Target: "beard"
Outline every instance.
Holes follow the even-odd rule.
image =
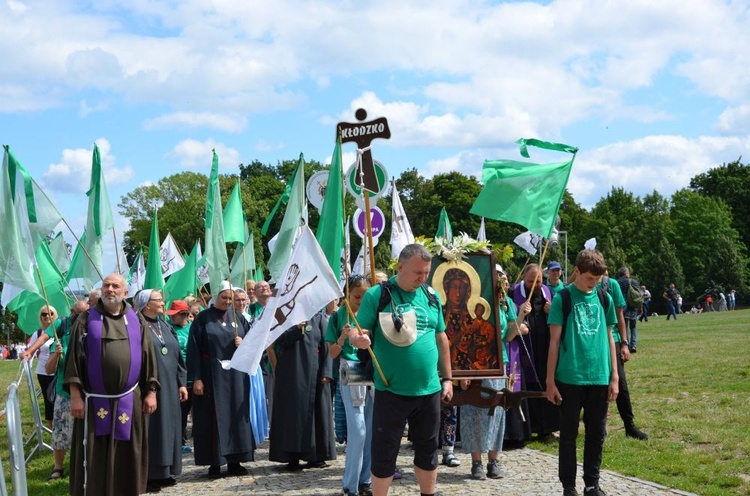
[[[118,305],[122,303],[124,299],[123,297],[115,296],[106,296],[102,295],[101,298],[105,305],[114,306],[114,305]]]

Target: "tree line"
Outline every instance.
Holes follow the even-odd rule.
[[[564,264],[566,242],[569,268],[587,239],[595,237],[613,275],[622,266],[630,267],[632,275],[651,290],[656,302],[669,283],[674,283],[688,305],[709,289],[737,290],[741,299],[746,295],[749,272],[748,251],[750,244],[750,166],[741,163],[741,158],[693,177],[688,186],[667,197],[656,191],[641,197],[615,186],[590,209],[585,209],[566,191],[560,210],[560,229],[568,234],[561,236],[558,245],[549,247],[545,260],[557,260]],[[119,207],[121,214],[130,221],[130,229],[125,233],[124,246],[129,259],[133,259],[142,243],[146,253],[153,210],[158,208],[161,237],[171,232],[180,248],[187,251],[204,236],[203,220],[208,179],[204,174],[184,172],[163,178],[153,185],[140,186],[122,197]],[[454,171],[425,178],[412,167],[394,179],[415,236],[434,236],[441,209],[446,207],[454,233],[465,232],[475,238],[482,219],[468,212],[482,187],[477,178]],[[256,160],[248,164],[239,164],[237,173],[219,176],[224,205],[237,181],[241,184],[243,206],[249,227],[254,232],[256,259],[268,260],[267,241],[278,231],[283,215],[283,206],[273,220],[266,236],[261,236],[261,227],[280,196],[297,163],[295,158],[270,165]],[[512,245],[512,257],[506,247],[502,261],[512,276],[517,275],[529,256],[511,241],[525,229],[515,224],[485,220],[487,237],[497,249]],[[384,268],[390,264],[389,228],[376,248],[376,266]],[[386,195],[377,202],[390,226],[391,196]],[[306,179],[327,166],[313,160],[305,162]],[[315,230],[319,217],[316,208],[309,206],[309,225]],[[353,198],[347,194],[345,209],[349,217],[357,208]],[[356,234],[352,234],[352,258],[362,245]]]

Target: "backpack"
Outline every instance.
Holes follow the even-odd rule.
[[[643,305],[644,299],[643,293],[640,288],[632,283],[633,279],[628,279],[628,285],[626,295],[627,306],[633,309],[638,309]]]
[[[563,319],[561,331],[560,343],[564,346],[563,344],[566,331],[567,321],[569,315],[572,309],[572,301],[569,288],[567,287],[558,292],[562,299],[562,311]],[[610,301],[608,297],[607,290],[604,286],[605,282],[603,277],[602,282],[603,282],[602,286],[597,286],[596,291],[601,305],[604,310],[605,316],[609,309],[609,303]],[[609,286],[609,278],[606,278],[606,285]]]

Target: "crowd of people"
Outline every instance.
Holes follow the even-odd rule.
[[[265,280],[239,289],[223,282],[208,301],[200,296],[167,302],[161,290],[145,289],[130,298],[124,278],[116,273],[108,276],[61,320],[49,305],[39,310],[40,331],[22,357],[40,356],[37,370],[42,387],[56,376],[55,395],[45,400],[45,417],[53,427],[54,466],[50,479],[65,477],[65,451],[70,450],[70,494],[140,494],[176,484],[182,469],[182,455],[192,452],[196,465],[207,467],[207,477],[246,474],[257,446],[269,439],[269,459],[288,472],[325,467],[336,455],[336,440],[346,443],[346,457],[341,482],[343,495],[385,495],[399,472],[395,462],[406,431],[414,449],[414,470],[421,494],[435,494],[438,465],[460,466],[453,449],[458,445],[471,456],[470,476],[477,479],[504,477],[499,457],[505,443],[523,443],[533,437],[560,440],[560,478],[566,495],[575,494],[576,462],[575,447],[580,410],[585,412],[584,494],[599,494],[598,473],[609,401],[615,401],[627,436],[644,441],[648,436],[636,427],[624,366],[637,349],[637,321],[647,313],[648,293],[621,267],[616,280],[608,278],[601,253],[584,249],[567,284],[562,280],[560,263],[525,266],[519,282],[511,285],[502,267],[496,265],[497,301],[473,305],[471,328],[487,343],[497,338],[505,367],[503,377],[480,379],[483,390],[538,391],[542,397],[524,402],[520,410],[487,409],[469,405],[449,406],[455,391],[472,387],[472,379],[453,377],[454,341],[459,324],[457,300],[442,302],[436,291],[426,283],[431,272],[432,256],[423,245],[413,244],[402,249],[395,276],[382,275],[372,288],[369,278],[354,275],[347,282],[347,302],[332,302],[307,321],[290,326],[264,354],[259,371],[252,376],[228,367],[234,351],[253,328],[273,292]],[[446,300],[470,290],[457,274],[445,274]],[[339,370],[372,376],[372,382],[344,382]],[[497,336],[485,335],[486,315],[497,310]],[[641,300],[631,296],[640,287]]]

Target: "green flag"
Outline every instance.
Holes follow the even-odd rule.
[[[212,166],[208,189],[205,219],[205,243],[206,247],[205,256],[209,269],[209,280],[211,292],[214,297],[222,282],[229,278],[229,264],[226,249],[221,202],[219,179],[219,159],[214,150],[213,155]]]
[[[59,232],[48,244],[49,250],[55,262],[61,273],[66,273],[69,269],[71,264],[71,260],[68,248],[63,237],[62,232]]]
[[[8,309],[18,314],[18,325],[28,336],[39,328],[39,311],[45,304],[45,294],[50,305],[54,307],[60,317],[64,317],[70,314],[70,306],[74,303],[74,299],[67,296],[64,290],[62,275],[54,261],[46,243],[42,243],[35,253],[37,264],[34,269],[34,278],[36,286],[35,291],[23,291],[7,304]]]
[[[259,282],[264,280],[264,275],[262,265],[258,264],[255,270],[254,277],[255,275],[255,282]]]
[[[252,273],[256,265],[254,249],[254,237],[252,232],[248,232],[243,244],[238,243],[233,257],[230,266],[231,282],[233,286],[244,288],[246,280],[252,279]]]
[[[239,182],[238,180],[228,200],[223,213],[224,233],[226,243],[244,243],[246,239],[244,235],[246,230]]]
[[[517,223],[534,233],[549,238],[568,182],[574,159],[578,149],[567,145],[540,141],[533,139],[520,139],[521,154],[528,157],[527,145],[529,146],[570,153],[574,156],[569,161],[539,164],[509,160],[485,161],[482,180],[484,186],[471,209],[471,213],[493,219]]]
[[[62,216],[41,188],[16,158],[8,146],[5,146],[5,159],[7,163],[11,195],[16,203],[16,209],[19,215],[19,221],[27,223],[32,242],[29,246],[29,250],[34,253],[41,243],[55,228],[62,220]]]
[[[345,242],[344,231],[343,175],[340,141],[337,138],[331,161],[331,165],[326,185],[324,198],[321,210],[320,219],[316,233],[316,238],[334,274],[339,279],[342,265],[341,257]]]
[[[305,205],[304,160],[303,154],[300,155],[297,167],[290,181],[292,185],[287,206],[281,226],[268,261],[268,269],[273,279],[278,281],[289,260],[298,229],[305,223],[304,215]]]
[[[84,230],[77,243],[73,252],[69,268],[66,275],[66,279],[69,283],[73,279],[83,277],[83,264],[86,257],[84,250],[86,243],[86,231]]]
[[[86,289],[90,289],[105,276],[103,264],[103,237],[114,227],[114,223],[110,204],[102,171],[100,156],[98,145],[94,144],[92,156],[92,169],[89,189],[86,194],[88,198],[88,212],[86,228],[86,240],[83,246],[85,250],[84,257],[80,258],[82,269],[81,273],[75,276],[83,278]]]
[[[197,259],[198,245],[196,244],[191,252],[185,259],[185,266],[181,269],[173,273],[165,284],[165,292],[168,296],[167,306],[173,301],[183,299],[189,295],[195,293],[196,289],[200,284],[197,275]]]
[[[164,288],[164,281],[162,273],[161,257],[160,252],[160,244],[158,228],[158,211],[154,211],[151,228],[147,261],[146,266],[146,275],[144,283],[144,289],[155,289],[160,290]]]
[[[448,216],[446,209],[443,207],[441,210],[438,227],[435,237],[445,238],[449,242],[451,242],[453,237],[451,225]]]
[[[266,236],[272,220],[281,204],[286,205],[289,199],[291,193],[292,187],[296,178],[297,170],[296,168],[292,175],[287,183],[286,182],[285,188],[281,196],[277,202],[272,209],[269,215],[262,226],[261,233],[262,236]]]
[[[2,235],[0,235],[0,279],[4,284],[2,299],[2,305],[6,306],[9,302],[24,290],[34,292],[37,288],[34,278],[33,266],[35,262],[32,235],[29,228],[28,216],[26,212],[26,203],[22,195],[23,189],[19,188],[13,189],[11,176],[16,177],[11,171],[12,156],[9,147],[6,146],[3,160],[2,181],[0,188],[0,201],[2,224]]]

